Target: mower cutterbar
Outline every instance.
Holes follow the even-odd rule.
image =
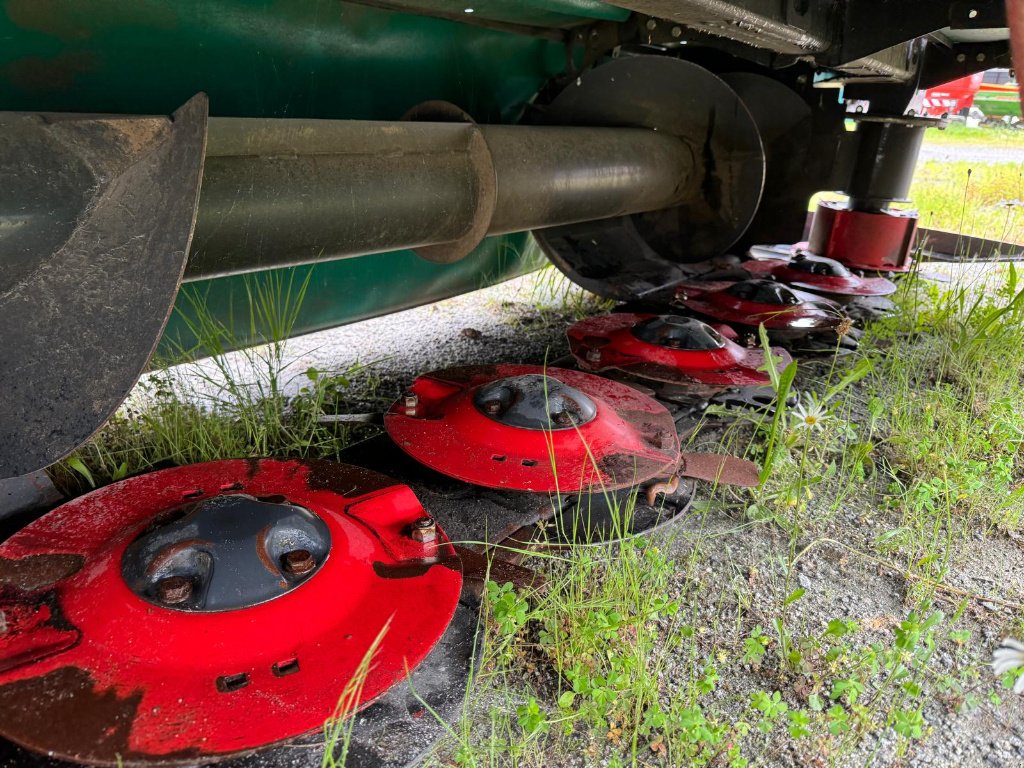
[[[695,318],[671,315],[616,313],[584,319],[574,324],[567,332],[571,352],[582,369],[597,372],[618,370],[644,380],[695,387],[702,393],[716,392],[726,388],[768,384],[771,380],[763,350],[742,347],[731,338],[736,333],[726,326],[713,327]],[[781,370],[791,361],[789,354],[780,349],[773,349],[773,364]]]

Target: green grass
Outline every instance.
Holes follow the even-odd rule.
[[[50,471],[61,488],[73,494],[154,468],[232,458],[267,457],[335,458],[356,433],[363,434],[368,428],[318,422],[357,377],[365,390],[374,390],[373,372],[358,364],[344,371],[319,371],[314,368],[290,374],[286,345],[308,285],[312,270],[301,268],[280,273],[259,273],[247,278],[248,302],[245,310],[252,337],[264,339],[265,344],[229,353],[239,345],[230,320],[222,323],[206,308],[204,296],[186,287],[184,295],[192,310],[189,323],[208,359],[168,368],[175,360],[163,360],[111,419],[93,438]],[[180,359],[192,360],[195,350],[178,349]],[[285,395],[290,387],[297,394]]]
[[[948,145],[981,145],[1011,147],[1024,147],[1024,130],[1014,129],[997,125],[984,125],[974,128],[968,128],[963,122],[951,122],[945,129],[931,128],[926,131],[925,142],[929,144]]]
[[[1007,242],[1024,243],[1024,163],[985,163],[926,161],[919,164],[909,193],[912,208],[919,212],[919,226]],[[835,193],[818,193],[810,199],[808,211],[815,210],[818,200],[841,200],[845,198]]]
[[[1009,163],[991,164],[982,163],[925,161],[919,165],[910,192],[914,207],[918,210],[921,226],[1010,242],[1024,243],[1024,164]]]

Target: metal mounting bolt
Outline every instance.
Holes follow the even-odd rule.
[[[502,404],[500,400],[487,400],[483,404],[484,411],[489,415],[496,415],[500,413],[502,408]]]
[[[654,19],[649,19],[646,23],[646,28],[650,31],[654,31],[657,27],[657,21]]]
[[[574,414],[567,409],[551,414],[552,421],[560,426],[566,427],[575,425],[576,421]]]
[[[587,362],[595,364],[600,364],[602,357],[602,351],[598,348],[589,348],[586,353],[586,358]]]
[[[966,55],[963,53],[959,53],[956,57],[956,61],[960,63],[962,63],[966,61]]]
[[[412,392],[407,392],[403,395],[404,407],[407,415],[414,415],[418,406],[418,396]]]
[[[186,601],[191,597],[193,590],[193,585],[191,580],[183,576],[169,576],[159,580],[156,585],[156,593],[157,599],[164,603],[174,605],[182,603]]]
[[[437,535],[436,524],[433,519],[426,517],[415,520],[411,527],[411,537],[418,542],[425,544],[435,542]]]
[[[287,552],[282,558],[283,568],[289,573],[296,575],[302,575],[310,572],[315,568],[316,562],[311,552],[304,549],[298,549]]]
[[[681,37],[682,33],[682,28],[679,26],[673,26],[671,29],[671,35],[673,38],[677,38]]]
[[[986,57],[985,53],[979,52],[976,56],[976,61],[979,62],[983,62],[985,61]]]

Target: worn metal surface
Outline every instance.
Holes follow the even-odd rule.
[[[280,597],[301,585],[322,567],[331,550],[330,530],[322,520],[308,510],[286,501],[284,496],[260,499],[238,492],[210,497],[177,510],[171,519],[159,521],[127,547],[121,559],[122,577],[135,594],[156,605],[182,611],[208,612],[246,608]]]
[[[791,80],[784,82],[753,72],[727,72],[719,75],[738,96],[750,113],[757,127],[765,151],[765,183],[757,213],[739,244],[750,243],[752,238],[770,242],[787,242],[801,238],[806,212],[806,201],[825,186],[832,169],[836,144],[843,131],[843,107],[836,99],[826,98],[807,84]]]
[[[5,357],[0,376],[5,405],[0,412],[0,479],[37,470],[65,456],[95,432],[116,409],[147,364],[170,313],[181,278],[194,222],[204,151],[207,101],[199,94],[170,117],[126,118],[0,113],[0,262],[0,345]]]
[[[748,487],[755,487],[760,484],[759,469],[753,462],[735,457],[718,454],[706,453],[682,452],[679,473],[686,477],[697,479],[714,484],[724,484]]]
[[[921,145],[927,128],[943,125],[943,121],[925,118],[861,116],[856,121],[856,154],[849,179],[841,190],[850,196],[850,207],[855,210],[873,212],[886,209],[892,201],[906,201],[913,178]]]
[[[978,237],[928,228],[919,227],[917,231],[917,243],[922,249],[924,260],[947,261],[1015,261],[1024,259],[1024,245]]]
[[[707,393],[717,388],[769,383],[763,350],[742,347],[714,328],[696,319],[672,315],[616,313],[584,319],[571,326],[567,332],[571,352],[582,369],[597,372],[616,369],[640,378],[684,386],[688,384],[714,385],[711,389],[701,387],[702,392]],[[772,349],[781,370],[792,359],[783,349]]]
[[[413,247],[427,259],[449,262],[467,256],[486,236],[645,211],[673,205],[692,190],[687,184],[693,164],[690,149],[675,137],[643,128],[565,128],[514,126],[483,126],[462,122],[428,122],[418,119],[400,122],[230,119],[212,119],[200,207],[186,277],[193,280]]]
[[[574,387],[542,374],[527,374],[499,379],[477,387],[473,396],[473,403],[478,411],[499,424],[520,429],[552,431],[574,429],[590,422],[597,416],[597,405],[591,397]]]
[[[407,396],[394,403],[385,418],[385,428],[401,449],[433,469],[467,482],[494,488],[549,492],[573,492],[586,489],[613,489],[636,485],[672,473],[680,447],[671,416],[660,404],[627,386],[585,373],[525,365],[493,365],[444,369],[417,378]],[[474,402],[477,391],[495,381],[524,376],[545,376],[582,392],[597,405],[596,417],[571,429],[526,429],[503,424],[482,413]]]
[[[57,489],[46,473],[42,470],[27,474],[0,480],[0,521],[19,515],[47,509],[62,500],[63,496]],[[0,540],[4,539],[2,527],[0,528]]]
[[[807,246],[811,252],[836,260],[853,269],[880,272],[907,272],[914,266],[911,254],[915,238],[918,220],[916,211],[888,209],[874,212],[853,210],[840,203],[820,201],[815,213]]]
[[[780,53],[807,55],[825,51],[832,43],[830,25],[832,14],[830,7],[819,3],[782,4],[768,0],[750,0],[746,2],[729,2],[725,0],[617,0],[617,4],[635,11],[670,20],[706,34],[734,39],[759,48],[767,48]]]
[[[439,530],[434,542],[419,542],[409,535],[410,526],[425,513],[410,489],[377,473],[337,463],[269,460],[235,460],[171,469],[132,478],[80,497],[31,524],[0,547],[0,604],[8,626],[0,641],[0,734],[24,746],[75,761],[104,764],[157,762],[186,765],[244,752],[317,729],[333,713],[345,685],[381,631],[385,630],[364,685],[360,704],[369,703],[401,679],[424,658],[444,632],[454,613],[462,582],[458,556]],[[300,586],[275,599],[242,609],[194,614],[156,606],[132,593],[122,576],[121,561],[127,547],[165,515],[197,501],[232,493],[284,498],[316,515],[330,529],[331,551],[321,567]]]
[[[777,332],[791,332],[799,334],[839,327],[845,317],[839,305],[819,295],[792,289],[774,281],[752,279],[734,283],[691,283],[678,286],[675,302],[693,311],[722,322],[743,326],[756,327],[763,324],[766,329]]]
[[[492,155],[498,177],[496,210],[488,232],[496,234],[596,220],[667,208],[698,195],[695,150],[671,133],[656,132],[642,122],[626,122],[613,127],[564,127],[482,126],[482,131]]]
[[[646,490],[628,489],[607,493],[562,496],[553,518],[530,533],[530,537],[536,537],[556,543],[602,545],[612,544],[630,536],[652,533],[675,522],[688,512],[693,501],[696,487],[692,481],[679,481],[676,477],[676,483],[656,483],[665,487],[666,491],[649,502]]]
[[[743,263],[742,268],[755,277],[771,276],[775,279],[793,287],[832,297],[867,296],[886,296],[896,292],[897,286],[886,278],[856,275],[836,260],[800,250],[787,259],[755,259]]]
[[[756,212],[764,179],[764,153],[755,122],[736,94],[719,77],[692,63],[667,57],[633,56],[618,58],[587,72],[562,92],[543,110],[543,120],[549,124],[603,126],[643,126],[679,138],[691,148],[695,162],[689,191],[682,204],[653,212],[599,222],[555,227],[533,232],[549,257],[565,273],[587,289],[604,296],[628,300],[641,296],[680,278],[679,263],[696,262],[721,254],[742,235]]]

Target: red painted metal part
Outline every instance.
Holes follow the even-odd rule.
[[[655,477],[671,475],[678,465],[680,448],[674,422],[666,407],[629,386],[583,372],[527,365],[463,366],[437,371],[418,377],[410,389],[417,402],[410,410],[402,399],[394,404],[385,416],[385,428],[399,446],[418,461],[439,472],[473,484],[495,488],[542,492],[565,492],[610,490],[637,485]],[[570,429],[528,429],[505,425],[483,414],[474,404],[474,392],[488,383],[525,375],[542,375],[580,390],[597,404],[597,416],[590,421]]]
[[[847,209],[835,202],[820,202],[815,214],[807,247],[811,252],[834,259],[852,268],[869,271],[890,272],[907,272],[913,267],[911,254],[917,227],[917,212],[905,211],[864,212]]]
[[[849,274],[843,275],[829,275],[815,274],[795,268],[789,259],[753,260],[742,263],[742,268],[754,276],[759,277],[770,275],[777,280],[793,287],[818,293],[846,296],[889,296],[897,290],[897,286],[884,277],[862,277],[851,273],[839,262],[834,263]],[[826,259],[815,255],[816,259]]]
[[[716,320],[730,324],[756,327],[762,324],[769,330],[802,333],[836,328],[843,322],[845,315],[837,304],[819,295],[779,286],[796,297],[797,304],[776,304],[740,299],[730,293],[731,288],[744,283],[722,282],[682,283],[676,290],[675,303]]]
[[[763,350],[744,348],[727,337],[732,330],[725,326],[713,329],[721,336],[722,346],[716,349],[698,350],[676,349],[647,342],[637,337],[632,331],[637,324],[659,316],[652,314],[617,313],[585,319],[573,325],[567,332],[571,352],[582,368],[598,372],[615,369],[644,378],[675,384],[699,383],[726,387],[765,384],[770,382]],[[780,370],[791,362],[790,354],[780,348],[773,348],[773,354],[782,360],[776,364]]]
[[[379,633],[387,628],[364,685],[360,707],[373,701],[420,662],[443,634],[457,606],[462,580],[458,557],[442,533],[426,544],[409,536],[410,525],[425,514],[411,489],[377,473],[329,462],[267,460],[223,461],[158,471],[119,482],[71,501],[38,520],[0,546],[0,603],[8,630],[0,635],[0,735],[29,748],[87,764],[196,763],[240,753],[318,729],[334,711],[344,688]],[[276,598],[244,609],[192,614],[155,605],[132,592],[120,573],[124,549],[162,514],[198,499],[234,493],[283,497],[320,517],[330,530],[331,548],[327,559],[307,581]],[[236,690],[221,692],[242,674],[247,682]]]

